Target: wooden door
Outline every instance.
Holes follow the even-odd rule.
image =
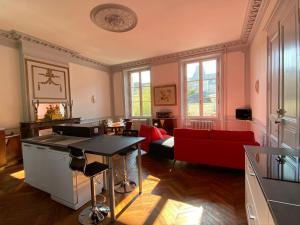
[[[277,16],[274,22],[273,29],[269,29],[269,38],[268,45],[269,49],[268,62],[269,66],[268,87],[268,135],[269,145],[275,147],[280,147],[295,148],[299,147],[299,87],[299,69],[297,63],[299,55],[299,39],[298,4],[296,0],[287,0],[277,12]]]

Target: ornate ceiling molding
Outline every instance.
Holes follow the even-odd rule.
[[[245,18],[242,31],[241,38],[242,41],[247,42],[250,35],[257,20],[258,14],[262,4],[265,1],[263,0],[249,0],[249,2],[246,16],[245,17]]]
[[[41,39],[35,37],[30,35],[13,30],[10,31],[0,30],[0,36],[16,42],[25,41],[48,48],[55,50],[71,58],[73,58],[93,65],[93,66],[105,71],[110,71],[110,66],[106,64],[102,63],[90,58],[81,55],[77,52],[61,46]]]
[[[108,3],[110,4],[103,4],[99,5],[92,9],[91,13],[90,14],[91,19],[95,24],[103,29],[114,32],[126,32],[133,29],[137,24],[137,15],[134,11],[127,7],[119,4],[114,4]]]
[[[226,51],[227,50],[233,50],[242,49],[246,47],[246,43],[241,40],[234,40],[236,41],[225,42],[227,43],[222,43],[205,47],[188,50],[169,54],[158,56],[130,62],[120,64],[112,65],[111,68],[112,72],[115,72],[135,67],[140,67],[148,65],[154,65],[173,62],[184,59],[189,58],[200,56],[206,54],[221,53]]]

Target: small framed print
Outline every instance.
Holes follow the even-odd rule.
[[[177,103],[176,89],[176,85],[174,84],[175,85],[170,85],[158,86],[154,87],[154,105],[157,106],[169,106],[176,105]]]

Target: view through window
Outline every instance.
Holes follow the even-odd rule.
[[[142,71],[138,71],[130,72],[130,82],[131,104],[131,115],[134,117],[144,117],[151,116],[151,81],[150,70],[140,70]]]
[[[196,61],[186,64],[186,74],[187,106],[187,115],[190,117],[217,117],[217,79],[217,59],[209,59],[211,60]]]

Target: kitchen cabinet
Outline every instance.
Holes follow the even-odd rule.
[[[49,181],[48,177],[49,175],[48,166],[47,153],[49,149],[48,147],[41,146],[29,144],[24,144],[22,145],[23,157],[23,162],[25,174],[25,182],[43,191],[48,192],[49,190]]]
[[[245,205],[248,223],[250,225],[274,225],[274,222],[272,217],[266,200],[264,196],[252,167],[246,155],[245,166]]]
[[[25,175],[25,182],[32,186],[50,194],[52,199],[73,209],[77,209],[86,203],[91,200],[90,185],[90,179],[79,172],[75,172],[69,169],[69,164],[70,158],[67,150],[63,151],[56,150],[51,147],[37,145],[33,144],[24,143],[22,144]],[[96,193],[98,194],[102,192],[103,184],[103,176],[100,175],[95,179],[96,183]],[[102,156],[87,155],[88,162],[98,161],[102,162]]]

